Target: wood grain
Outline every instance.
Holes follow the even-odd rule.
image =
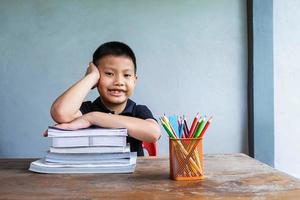
[[[300,199],[300,180],[278,171],[243,154],[229,154],[225,155],[204,155],[204,165],[205,179],[194,181],[176,181],[169,179],[169,162],[168,158],[138,158],[136,171],[132,174],[44,174],[32,173],[27,170],[32,159],[0,159],[0,199],[140,199],[181,199],[185,198],[190,199],[218,199],[222,200],[237,199],[247,200],[254,199],[276,199]]]

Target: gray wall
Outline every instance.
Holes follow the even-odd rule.
[[[299,55],[300,49],[300,28],[299,23],[300,19],[300,15],[299,11],[300,7],[300,2],[297,0],[288,0],[284,1],[276,0],[274,2],[274,87],[275,103],[274,107],[275,113],[274,117],[275,121],[275,167],[278,169],[300,178],[300,158],[299,154],[300,150],[299,140],[300,142],[299,119],[300,109],[299,105],[300,99],[300,93],[299,89],[300,81],[299,79],[300,75],[300,59]]]
[[[139,103],[148,105],[156,117],[166,114],[187,114],[189,121],[199,112],[214,116],[214,120],[206,136],[204,144],[204,153],[218,153],[247,152],[247,48],[246,19],[246,0],[228,0],[162,1],[34,1],[0,1],[0,13],[0,81],[1,109],[0,120],[0,157],[38,157],[43,156],[51,142],[40,135],[46,127],[53,123],[49,114],[51,104],[57,96],[82,76],[94,50],[103,42],[117,40],[128,43],[136,52],[139,78],[137,88],[132,99]],[[159,155],[167,155],[169,146],[165,133],[159,142]],[[93,99],[97,95],[94,90],[86,99]]]
[[[253,112],[254,120],[253,118],[254,141],[254,158],[255,158],[269,165],[274,166],[274,92],[273,69],[273,0],[253,0],[253,73]]]

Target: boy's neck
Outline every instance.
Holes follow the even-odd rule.
[[[111,111],[115,112],[114,113],[114,114],[118,114],[122,113],[122,111],[126,108],[127,102],[129,100],[127,100],[124,102],[120,104],[110,104],[104,101],[103,100],[100,96],[100,98],[105,107]]]

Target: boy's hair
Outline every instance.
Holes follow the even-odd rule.
[[[136,64],[136,60],[135,55],[131,48],[127,45],[121,42],[113,41],[112,42],[108,42],[103,44],[97,48],[93,55],[93,63],[97,66],[99,65],[99,61],[104,57],[109,55],[118,56],[125,56],[131,59],[134,65],[134,70],[135,74],[137,70]]]

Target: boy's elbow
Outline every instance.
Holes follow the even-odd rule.
[[[161,132],[159,132],[155,134],[153,139],[155,140],[152,142],[156,142],[160,139],[161,135]]]
[[[151,125],[151,127],[148,127],[150,128],[146,130],[144,134],[145,134],[143,138],[139,139],[142,141],[144,141],[150,143],[154,143],[158,141],[160,139],[161,135],[161,130],[158,124],[155,122],[150,121]]]
[[[57,107],[52,106],[50,112],[51,115],[54,121],[58,123],[67,123],[73,120],[69,118],[69,116],[65,114],[65,112],[60,109],[56,108]]]
[[[156,133],[152,134],[152,136],[149,142],[153,142],[153,143],[158,141],[160,139],[161,135],[161,131],[159,127],[158,128],[155,132]]]

